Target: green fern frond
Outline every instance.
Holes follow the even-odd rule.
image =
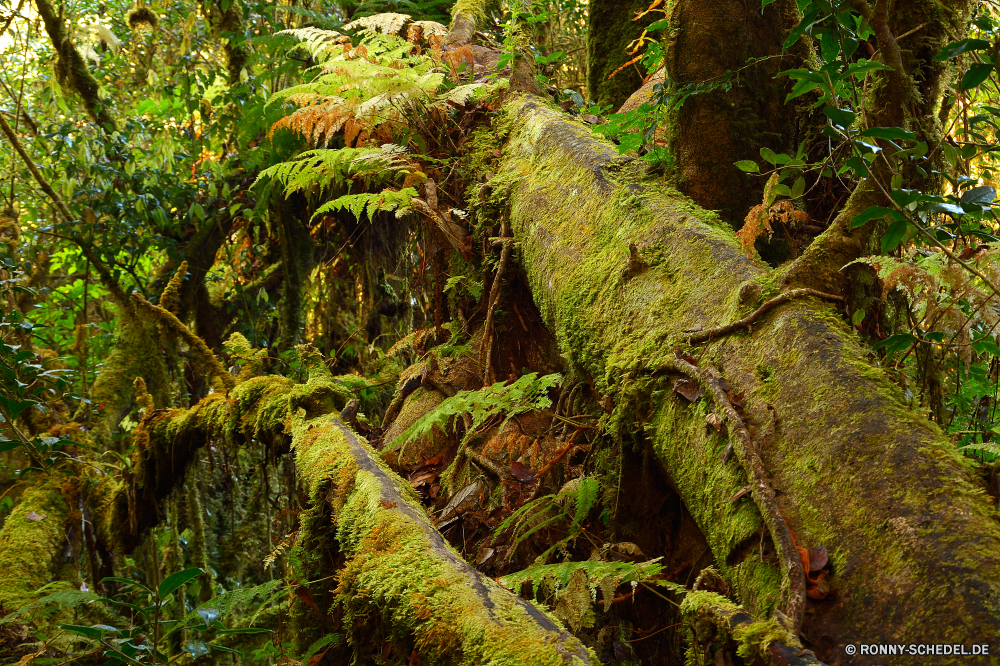
[[[981,443],[971,443],[960,448],[961,452],[967,456],[974,457],[973,453],[985,453],[992,456],[1000,457],[1000,443],[994,442],[985,442]]]
[[[461,391],[443,401],[440,405],[423,416],[393,442],[393,446],[410,442],[430,434],[435,427],[446,431],[456,416],[468,413],[472,416],[472,428],[478,427],[494,416],[504,414],[507,420],[518,414],[551,406],[551,401],[548,396],[548,389],[560,385],[563,375],[551,374],[539,378],[536,372],[522,376],[510,384],[500,382],[476,391]]]
[[[364,17],[351,22],[345,25],[344,29],[348,31],[356,31],[379,32],[386,35],[394,35],[398,33],[406,22],[410,20],[411,16],[407,14],[402,14],[387,12]]]
[[[398,191],[386,189],[378,193],[362,193],[342,196],[321,206],[313,216],[313,220],[316,216],[346,208],[360,220],[363,214],[367,215],[369,219],[373,219],[374,214],[379,212],[396,210],[398,215],[402,214],[410,205],[413,198],[419,196],[414,188],[404,188]]]
[[[374,182],[405,168],[409,165],[402,157],[401,149],[393,144],[387,144],[381,148],[361,148],[321,149],[306,151],[296,160],[277,164],[261,172],[254,183],[254,187],[263,180],[272,180],[282,184],[287,194],[297,191],[306,191],[316,187],[322,191],[332,186],[342,189],[358,178],[369,183]]]
[[[313,27],[302,28],[288,29],[280,31],[276,34],[292,36],[300,40],[296,47],[308,53],[311,58],[321,63],[343,51],[336,41],[344,35],[334,30],[324,30]]]
[[[631,583],[635,585],[645,582],[669,588],[671,591],[683,593],[687,591],[683,586],[663,580],[654,580],[663,572],[663,566],[658,562],[663,558],[658,558],[641,563],[594,561],[566,562],[548,565],[533,565],[526,569],[500,578],[501,585],[520,595],[524,585],[531,581],[533,596],[537,596],[538,592],[544,582],[548,582],[556,591],[565,587],[573,575],[578,571],[582,571],[586,574],[589,587],[594,594],[599,587],[605,600],[609,601],[613,598],[615,589],[622,584]]]

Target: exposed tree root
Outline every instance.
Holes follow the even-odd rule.
[[[681,611],[687,623],[692,624],[697,620],[707,621],[718,631],[733,638],[739,645],[738,652],[744,659],[751,660],[755,657],[773,666],[824,666],[812,652],[804,649],[795,637],[784,629],[774,620],[766,622],[755,621],[745,610],[719,595],[711,592],[690,592],[681,604]]]
[[[811,296],[827,300],[844,301],[844,297],[807,288],[800,288],[785,292],[769,300],[748,316],[733,323],[695,332],[688,339],[689,344],[697,344],[727,335],[742,328],[749,328],[766,313],[777,306],[796,298]]]
[[[711,396],[717,408],[722,414],[728,426],[730,440],[738,460],[745,471],[751,486],[750,493],[758,508],[771,536],[782,564],[781,571],[786,581],[788,593],[784,611],[791,625],[789,629],[796,633],[800,628],[804,614],[806,596],[805,573],[790,530],[777,505],[774,493],[748,430],[717,379],[707,369],[697,367],[680,358],[667,363],[669,368],[698,381]]]

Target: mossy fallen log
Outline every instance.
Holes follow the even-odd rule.
[[[215,393],[188,410],[150,411],[136,430],[137,453],[132,473],[113,494],[105,513],[102,534],[124,552],[136,548],[145,532],[159,521],[155,506],[179,486],[198,449],[213,441],[233,444],[254,437],[279,450],[292,451],[300,477],[308,491],[314,513],[330,516],[337,549],[347,560],[339,571],[334,601],[344,609],[349,626],[354,617],[368,614],[382,617],[398,635],[409,632],[423,663],[474,664],[596,664],[593,654],[548,615],[504,589],[463,561],[434,527],[409,484],[392,472],[375,451],[336,414],[350,396],[344,381],[317,369],[305,385],[269,375],[243,381],[227,394]]]
[[[472,199],[480,214],[508,214],[537,305],[564,352],[593,378],[597,389],[615,401],[608,425],[622,434],[642,432],[708,540],[716,560],[740,602],[757,618],[785,605],[786,589],[757,507],[747,499],[731,501],[748,481],[736,460],[722,460],[728,437],[705,423],[711,407],[705,399],[690,402],[671,391],[673,378],[662,371],[691,334],[741,319],[779,292],[780,275],[743,255],[731,230],[714,215],[647,177],[641,161],[621,156],[588,128],[530,96],[511,99],[480,146],[503,150],[493,178]],[[835,593],[823,601],[809,600],[802,636],[821,658],[840,658],[849,642],[956,643],[996,635],[1000,625],[1000,531],[990,499],[974,478],[972,469],[937,426],[911,410],[890,377],[882,371],[833,305],[805,297],[772,308],[749,329],[705,342],[696,353],[700,367],[716,367],[742,405],[781,510],[800,546],[829,549]],[[642,261],[632,270],[629,245],[634,244]]]
[[[35,484],[25,489],[19,502],[10,513],[0,531],[0,611],[11,612],[34,600],[36,591],[51,581],[56,557],[60,555],[65,540],[66,526],[70,510],[59,477],[45,476],[35,480]]]

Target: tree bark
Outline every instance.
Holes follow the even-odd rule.
[[[510,101],[499,126],[509,133],[502,165],[490,185],[508,211],[537,305],[562,348],[616,404],[607,426],[623,436],[645,437],[708,540],[718,565],[749,612],[762,617],[785,604],[787,590],[755,504],[729,501],[747,481],[735,461],[722,462],[727,437],[706,426],[707,402],[689,403],[672,394],[666,369],[690,333],[742,318],[775,292],[776,273],[746,259],[727,225],[670,190],[644,179],[643,165],[529,96]],[[788,302],[772,309],[747,333],[737,333],[692,350],[701,368],[715,367],[739,398],[783,514],[801,547],[825,546],[830,552],[836,594],[823,601],[809,601],[802,636],[820,658],[839,664],[847,644],[860,642],[947,643],[991,640],[1000,625],[1000,532],[986,493],[974,480],[971,468],[937,426],[911,411],[888,376],[869,361],[866,350],[832,305],[807,299]],[[628,272],[630,242],[635,244],[648,268]]]
[[[611,74],[620,68],[634,56],[627,55],[627,46],[642,35],[644,27],[658,16],[651,14],[638,21],[632,21],[633,16],[645,10],[649,3],[645,0],[631,0],[624,2],[613,0],[590,0],[588,7],[587,59],[587,86],[591,103],[616,109],[621,106],[630,95],[642,85],[643,77],[639,64],[628,66],[610,78]]]
[[[666,70],[670,94],[683,96],[690,85],[721,84],[730,76],[731,89],[711,89],[692,95],[670,114],[665,134],[679,188],[704,208],[717,211],[737,229],[752,206],[760,203],[764,184],[739,170],[733,164],[739,160],[758,160],[761,146],[794,154],[798,140],[794,107],[784,105],[788,79],[774,79],[780,71],[793,68],[799,57],[781,50],[786,33],[798,20],[795,2],[788,0],[773,2],[762,13],[759,3],[730,0],[709,3],[698,0],[678,0],[671,4],[669,16],[673,30],[667,40]],[[750,65],[750,58],[764,59]]]

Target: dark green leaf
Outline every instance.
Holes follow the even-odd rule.
[[[823,113],[836,124],[842,127],[846,128],[853,124],[857,114],[848,109],[841,109],[830,106],[823,107]]]
[[[988,78],[994,69],[993,64],[977,63],[971,66],[961,79],[961,90],[969,90],[975,88]]]
[[[866,137],[879,138],[889,140],[915,140],[916,138],[913,133],[897,127],[874,127],[860,133],[860,136]]]
[[[176,589],[192,580],[204,571],[199,568],[191,568],[172,574],[162,581],[157,590],[158,596],[162,599],[169,595]]]
[[[935,55],[935,60],[940,61],[947,60],[966,52],[976,50],[985,50],[989,48],[990,44],[988,41],[979,39],[966,39],[951,43],[945,47]]]
[[[876,206],[871,206],[862,213],[852,218],[850,228],[854,228],[859,227],[871,220],[883,217],[893,212],[892,210],[884,207]]]
[[[964,208],[955,204],[936,202],[932,203],[921,205],[918,210],[922,212],[933,212],[959,216],[966,214]]]
[[[98,640],[102,637],[102,630],[95,628],[76,625],[59,625],[60,628],[67,631],[90,638]]]
[[[881,250],[883,254],[887,254],[898,246],[906,233],[909,223],[905,220],[893,222],[889,227],[883,236],[881,242]]]
[[[874,349],[885,348],[889,354],[907,349],[916,341],[916,337],[908,333],[896,334],[876,343],[871,347]]]
[[[961,203],[982,204],[988,204],[993,202],[996,197],[996,190],[992,187],[984,185],[972,188],[962,194],[961,199]]]

